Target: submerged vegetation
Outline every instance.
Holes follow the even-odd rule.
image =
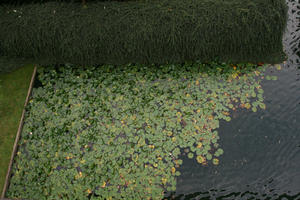
[[[172,191],[176,190],[176,176],[181,175],[177,169],[182,163],[178,156],[184,151],[190,159],[196,159],[199,164],[204,165],[213,164],[218,166],[223,151],[218,143],[219,137],[217,130],[219,126],[219,120],[231,121],[230,113],[239,108],[245,108],[256,112],[258,108],[265,109],[263,101],[263,90],[260,84],[262,79],[274,80],[277,78],[263,75],[267,65],[258,66],[253,64],[245,64],[231,65],[222,63],[198,64],[172,65],[157,67],[145,67],[130,65],[116,68],[115,66],[89,67],[84,68],[72,66],[52,67],[42,67],[38,69],[39,74],[38,78],[41,82],[42,87],[34,88],[27,110],[19,148],[13,168],[13,175],[6,197],[40,199],[163,199],[165,190]]]

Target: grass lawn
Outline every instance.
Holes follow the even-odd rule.
[[[12,150],[20,119],[24,105],[34,66],[32,65],[27,65],[12,72],[3,74],[0,74],[0,137],[0,183],[1,193],[4,184],[8,166],[10,159]]]

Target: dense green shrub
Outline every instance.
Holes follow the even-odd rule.
[[[0,74],[5,73],[11,72],[14,71],[14,70],[29,64],[31,64],[34,62],[24,59],[9,59],[5,57],[1,57],[0,55]]]
[[[82,3],[86,3],[100,1],[129,1],[127,0],[1,0],[0,3],[0,5],[20,5],[29,4],[40,3],[55,2],[59,2],[74,3],[78,3],[78,2]],[[131,1],[142,1],[140,0],[128,0]]]
[[[121,67],[109,66],[81,68],[74,66],[53,68],[49,67],[39,68],[39,76],[42,86],[33,89],[32,97],[26,109],[26,115],[18,150],[13,167],[13,174],[7,197],[31,199],[115,199],[162,199],[165,190],[176,190],[176,177],[181,174],[177,169],[183,162],[177,157],[185,152],[189,158],[193,158],[203,165],[217,165],[223,152],[218,143],[219,137],[217,130],[221,119],[230,121],[230,112],[242,107],[256,112],[259,107],[265,109],[263,101],[263,90],[260,83],[262,78],[271,79],[277,78],[264,75],[265,66],[258,68],[249,64],[233,66],[214,63],[210,65],[201,64],[171,65],[155,68],[140,66],[125,66]]]
[[[73,2],[71,3],[77,2],[81,2],[81,0],[1,0],[0,2],[0,6],[1,4],[12,5],[18,5],[32,3],[38,3],[55,2]]]
[[[69,63],[84,65],[113,64],[117,65],[130,63],[143,64],[150,64],[181,63],[198,60],[205,62],[216,60],[230,62],[251,62],[280,63],[283,59],[282,36],[286,21],[286,11],[287,7],[284,0],[228,0],[224,1],[202,0],[197,1],[191,0],[164,0],[149,2],[90,2],[85,10],[78,4],[50,2],[43,4],[33,4],[21,6],[0,6],[0,56],[5,55],[13,59],[24,58],[32,59],[36,63],[45,65]]]

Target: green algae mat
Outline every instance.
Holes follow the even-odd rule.
[[[1,192],[4,184],[8,166],[10,160],[14,142],[24,105],[33,70],[33,65],[28,65],[9,73],[4,73],[0,74],[0,137],[0,190]]]
[[[53,67],[47,66],[38,68],[40,87],[33,88],[31,99],[26,109],[24,125],[19,143],[19,149],[16,155],[9,188],[5,196],[11,198],[46,199],[163,199],[165,191],[174,191],[176,187],[176,177],[181,175],[177,168],[183,163],[178,156],[185,151],[190,159],[195,159],[201,165],[217,165],[222,162],[223,149],[218,143],[223,134],[217,131],[220,120],[231,121],[231,112],[241,108],[254,112],[258,109],[266,109],[263,99],[262,79],[276,80],[276,77],[263,75],[267,65],[240,64],[232,65],[222,63],[200,64],[189,64],[183,65],[171,65],[151,67],[128,65],[120,67],[109,65],[98,67],[78,67],[69,65]]]

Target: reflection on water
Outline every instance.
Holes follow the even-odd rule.
[[[255,113],[244,109],[236,111],[233,115],[231,122],[220,121],[220,127],[218,130],[220,137],[219,143],[224,150],[224,154],[220,158],[220,166],[209,165],[205,167],[200,165],[193,159],[188,159],[186,155],[182,155],[183,164],[179,169],[182,175],[177,178],[177,188],[175,193],[169,195],[167,199],[264,199],[272,200],[275,199],[300,199],[300,97],[300,50],[299,46],[300,40],[300,25],[299,21],[300,17],[300,4],[294,0],[286,0],[289,7],[289,18],[283,40],[285,53],[288,55],[288,60],[281,64],[283,70],[279,71],[270,69],[265,73],[278,76],[278,81],[263,81],[262,84],[264,91],[266,110],[260,110]]]

